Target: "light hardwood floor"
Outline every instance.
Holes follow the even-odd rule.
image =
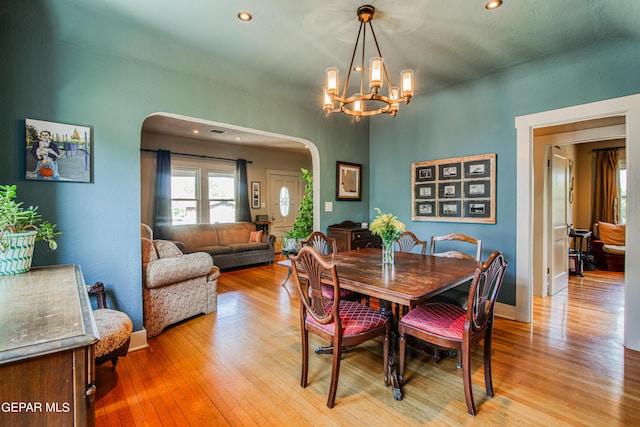
[[[640,353],[623,348],[623,306],[624,290],[622,273],[586,272],[584,278],[572,276],[569,288],[550,298],[534,298],[534,323],[525,324],[498,318],[495,325],[493,363],[494,398],[486,398],[481,362],[482,347],[473,349],[473,390],[478,412],[476,417],[467,416],[460,370],[456,368],[456,359],[445,359],[435,367],[431,356],[415,352],[409,353],[403,401],[394,401],[390,388],[384,388],[382,376],[382,345],[374,340],[345,355],[342,362],[336,404],[332,410],[326,407],[331,365],[330,356],[310,354],[309,386],[300,388],[300,344],[298,300],[291,281],[284,287],[280,286],[286,275],[286,269],[274,265],[222,273],[219,282],[218,313],[194,318],[167,329],[160,335],[149,340],[149,349],[131,353],[120,361],[115,373],[110,370],[110,363],[97,368],[96,426],[219,426],[320,425],[324,426],[365,425],[516,425],[627,426],[640,424]],[[311,335],[312,346],[324,344]]]

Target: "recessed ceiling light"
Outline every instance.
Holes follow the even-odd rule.
[[[252,20],[252,16],[249,12],[243,11],[241,12],[239,12],[237,16],[242,21],[248,21]]]
[[[193,130],[194,135],[195,134],[198,134],[199,132],[199,130],[195,129],[197,130]]]
[[[502,4],[502,0],[491,0],[486,3],[485,8],[489,10],[494,10],[501,6]]]

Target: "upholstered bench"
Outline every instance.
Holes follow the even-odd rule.
[[[94,294],[97,299],[97,309],[93,311],[95,321],[101,339],[95,345],[95,353],[96,365],[100,365],[110,360],[112,361],[112,370],[115,370],[118,358],[126,356],[129,346],[133,327],[132,322],[128,315],[120,311],[109,309],[106,306],[106,301],[104,287],[102,282],[97,282],[92,286],[87,286],[89,294]]]

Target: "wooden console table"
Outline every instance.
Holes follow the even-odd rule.
[[[95,378],[94,343],[98,341],[99,336],[80,267],[76,265],[61,265],[57,266],[34,268],[26,273],[0,277],[0,355],[0,425],[23,426],[41,425],[76,426],[93,426],[95,422],[94,408]]]

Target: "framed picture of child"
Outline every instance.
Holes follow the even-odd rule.
[[[25,119],[26,137],[25,145],[26,155],[26,169],[25,178],[29,180],[91,182],[91,127],[30,119]]]

